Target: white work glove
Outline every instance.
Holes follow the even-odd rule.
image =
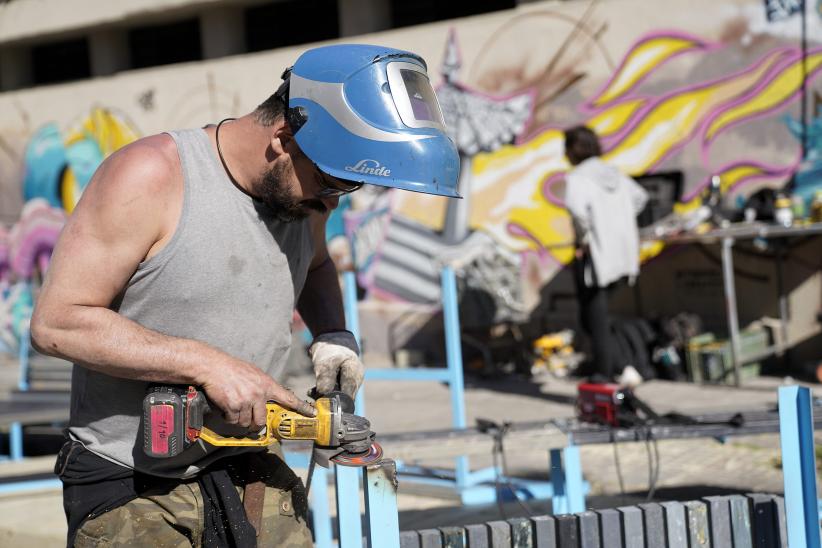
[[[359,347],[353,334],[348,331],[338,331],[322,334],[316,337],[309,348],[308,353],[313,363],[316,377],[316,392],[320,395],[324,395],[334,391],[339,379],[340,390],[353,398],[362,382],[364,377],[364,366],[359,357]]]

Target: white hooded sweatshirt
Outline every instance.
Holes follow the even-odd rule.
[[[572,216],[577,234],[578,243],[585,244],[589,247],[598,286],[605,287],[627,275],[632,280],[639,274],[639,238],[636,217],[643,209],[648,199],[647,192],[631,178],[621,173],[616,167],[604,162],[598,157],[592,157],[582,162],[566,175],[566,205]],[[588,286],[593,286],[593,277],[586,271],[585,281]]]

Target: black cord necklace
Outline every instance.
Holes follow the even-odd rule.
[[[247,194],[248,194],[241,186],[231,172],[225,160],[220,146],[219,135],[220,128],[224,122],[237,120],[235,118],[225,118],[218,123],[215,130],[215,138],[216,146],[219,158],[229,179],[238,189]]]

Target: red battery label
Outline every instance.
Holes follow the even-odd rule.
[[[174,405],[153,405],[150,412],[151,434],[151,449],[153,453],[160,455],[166,455],[169,451],[169,438],[174,435]]]

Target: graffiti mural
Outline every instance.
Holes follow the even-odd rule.
[[[472,66],[462,67],[455,30],[449,34],[438,93],[456,142],[469,142],[460,152],[465,156],[459,190],[471,200],[467,220],[469,234],[482,233],[497,247],[521,254],[524,279],[534,267],[550,276],[571,259],[572,228],[564,203],[564,175],[569,166],[564,156],[563,128],[584,122],[601,136],[606,160],[635,176],[671,169],[684,171],[686,181],[674,211],[682,216],[699,207],[712,176],[719,175],[727,202],[734,206],[762,186],[781,187],[796,173],[797,187],[808,197],[820,186],[818,149],[822,113],[805,128],[809,144],[808,157],[803,164],[799,145],[789,134],[800,135],[802,128],[791,115],[797,111],[805,71],[807,86],[817,85],[822,67],[822,46],[811,43],[804,58],[797,41],[785,39],[782,25],[772,33],[758,20],[750,19],[747,30],[717,42],[680,30],[659,30],[639,36],[614,63],[598,40],[608,29],[596,19],[591,6],[573,23],[575,31],[536,68],[532,47],[519,66],[510,57],[495,65],[487,58],[506,32],[524,42],[526,27],[533,31],[538,15],[554,21],[559,16],[538,12],[507,22],[481,49]],[[449,227],[454,205],[439,197],[397,192],[381,240],[372,247],[391,251],[385,266],[407,265],[411,270],[437,263],[438,246],[430,242],[464,245],[465,237],[454,240]],[[486,105],[476,111],[514,112],[513,123],[507,131],[490,117],[475,117],[490,122],[477,124],[463,110],[468,101],[455,99],[457,92],[473,100],[481,97]],[[597,86],[581,86],[587,77],[585,63],[570,44],[577,39],[595,62],[611,65],[610,76]],[[385,292],[413,301],[414,296],[380,281],[379,275],[363,279],[376,296]],[[497,145],[483,149],[470,141],[466,128],[480,125],[483,136]],[[401,233],[413,231],[415,245],[392,248],[393,232]],[[368,258],[375,272],[382,270],[379,251]],[[468,73],[483,89],[459,81],[461,73]],[[421,274],[411,287],[422,287],[430,273]],[[768,146],[750,148],[746,142],[768,140]],[[681,66],[690,67],[687,75],[677,74]],[[426,303],[435,292],[426,290]],[[545,277],[528,283],[544,283]]]
[[[816,117],[803,127],[802,122],[793,118],[789,115],[785,115],[783,119],[793,136],[801,143],[804,135],[806,147],[805,155],[795,175],[794,193],[802,198],[806,210],[810,208],[815,195],[822,188],[819,183],[822,179],[822,100],[816,100]]]
[[[799,69],[801,62],[798,50],[787,48],[771,51],[745,69],[721,78],[678,89],[656,96],[632,92],[640,81],[652,76],[654,70],[677,54],[722,50],[720,46],[704,43],[678,35],[658,35],[643,38],[631,48],[617,71],[599,94],[580,107],[584,122],[603,136],[606,150],[603,156],[629,174],[638,175],[653,171],[694,141],[701,146],[702,179],[688,188],[683,200],[685,209],[696,202],[712,174],[720,174],[726,194],[753,180],[784,180],[798,168],[799,154],[780,165],[765,164],[756,158],[742,157],[714,165],[711,147],[721,133],[783,109],[797,98],[800,84]],[[563,175],[568,166],[563,156],[562,128],[544,127],[533,135],[499,151],[475,157],[472,184],[475,207],[472,212],[472,227],[487,231],[509,248],[521,251],[537,249],[568,240],[567,223],[551,221],[566,216],[562,199]],[[822,48],[811,51],[806,61],[811,82],[822,66]],[[399,211],[423,222],[414,205],[408,204]]]
[[[135,140],[138,134],[133,125],[122,116],[102,108],[94,108],[89,115],[83,118],[67,132],[61,132],[55,123],[47,124],[35,132],[25,150],[25,175],[23,183],[24,200],[28,201],[38,197],[44,199],[54,207],[61,207],[70,213],[76,205],[83,191],[97,168],[106,157],[119,148]]]
[[[28,328],[28,322],[32,309],[34,287],[40,284],[43,276],[47,270],[54,247],[66,220],[66,214],[62,208],[51,206],[44,198],[34,198],[25,204],[19,221],[8,231],[0,227],[0,351],[13,351]]]
[[[9,230],[0,226],[0,351],[13,352],[27,331],[34,295],[48,267],[52,253],[67,216],[74,208],[96,169],[109,154],[138,138],[133,125],[109,109],[95,108],[66,131],[61,131],[56,123],[48,123],[33,133],[27,144],[23,155],[24,173],[21,184],[24,203],[19,219]]]

